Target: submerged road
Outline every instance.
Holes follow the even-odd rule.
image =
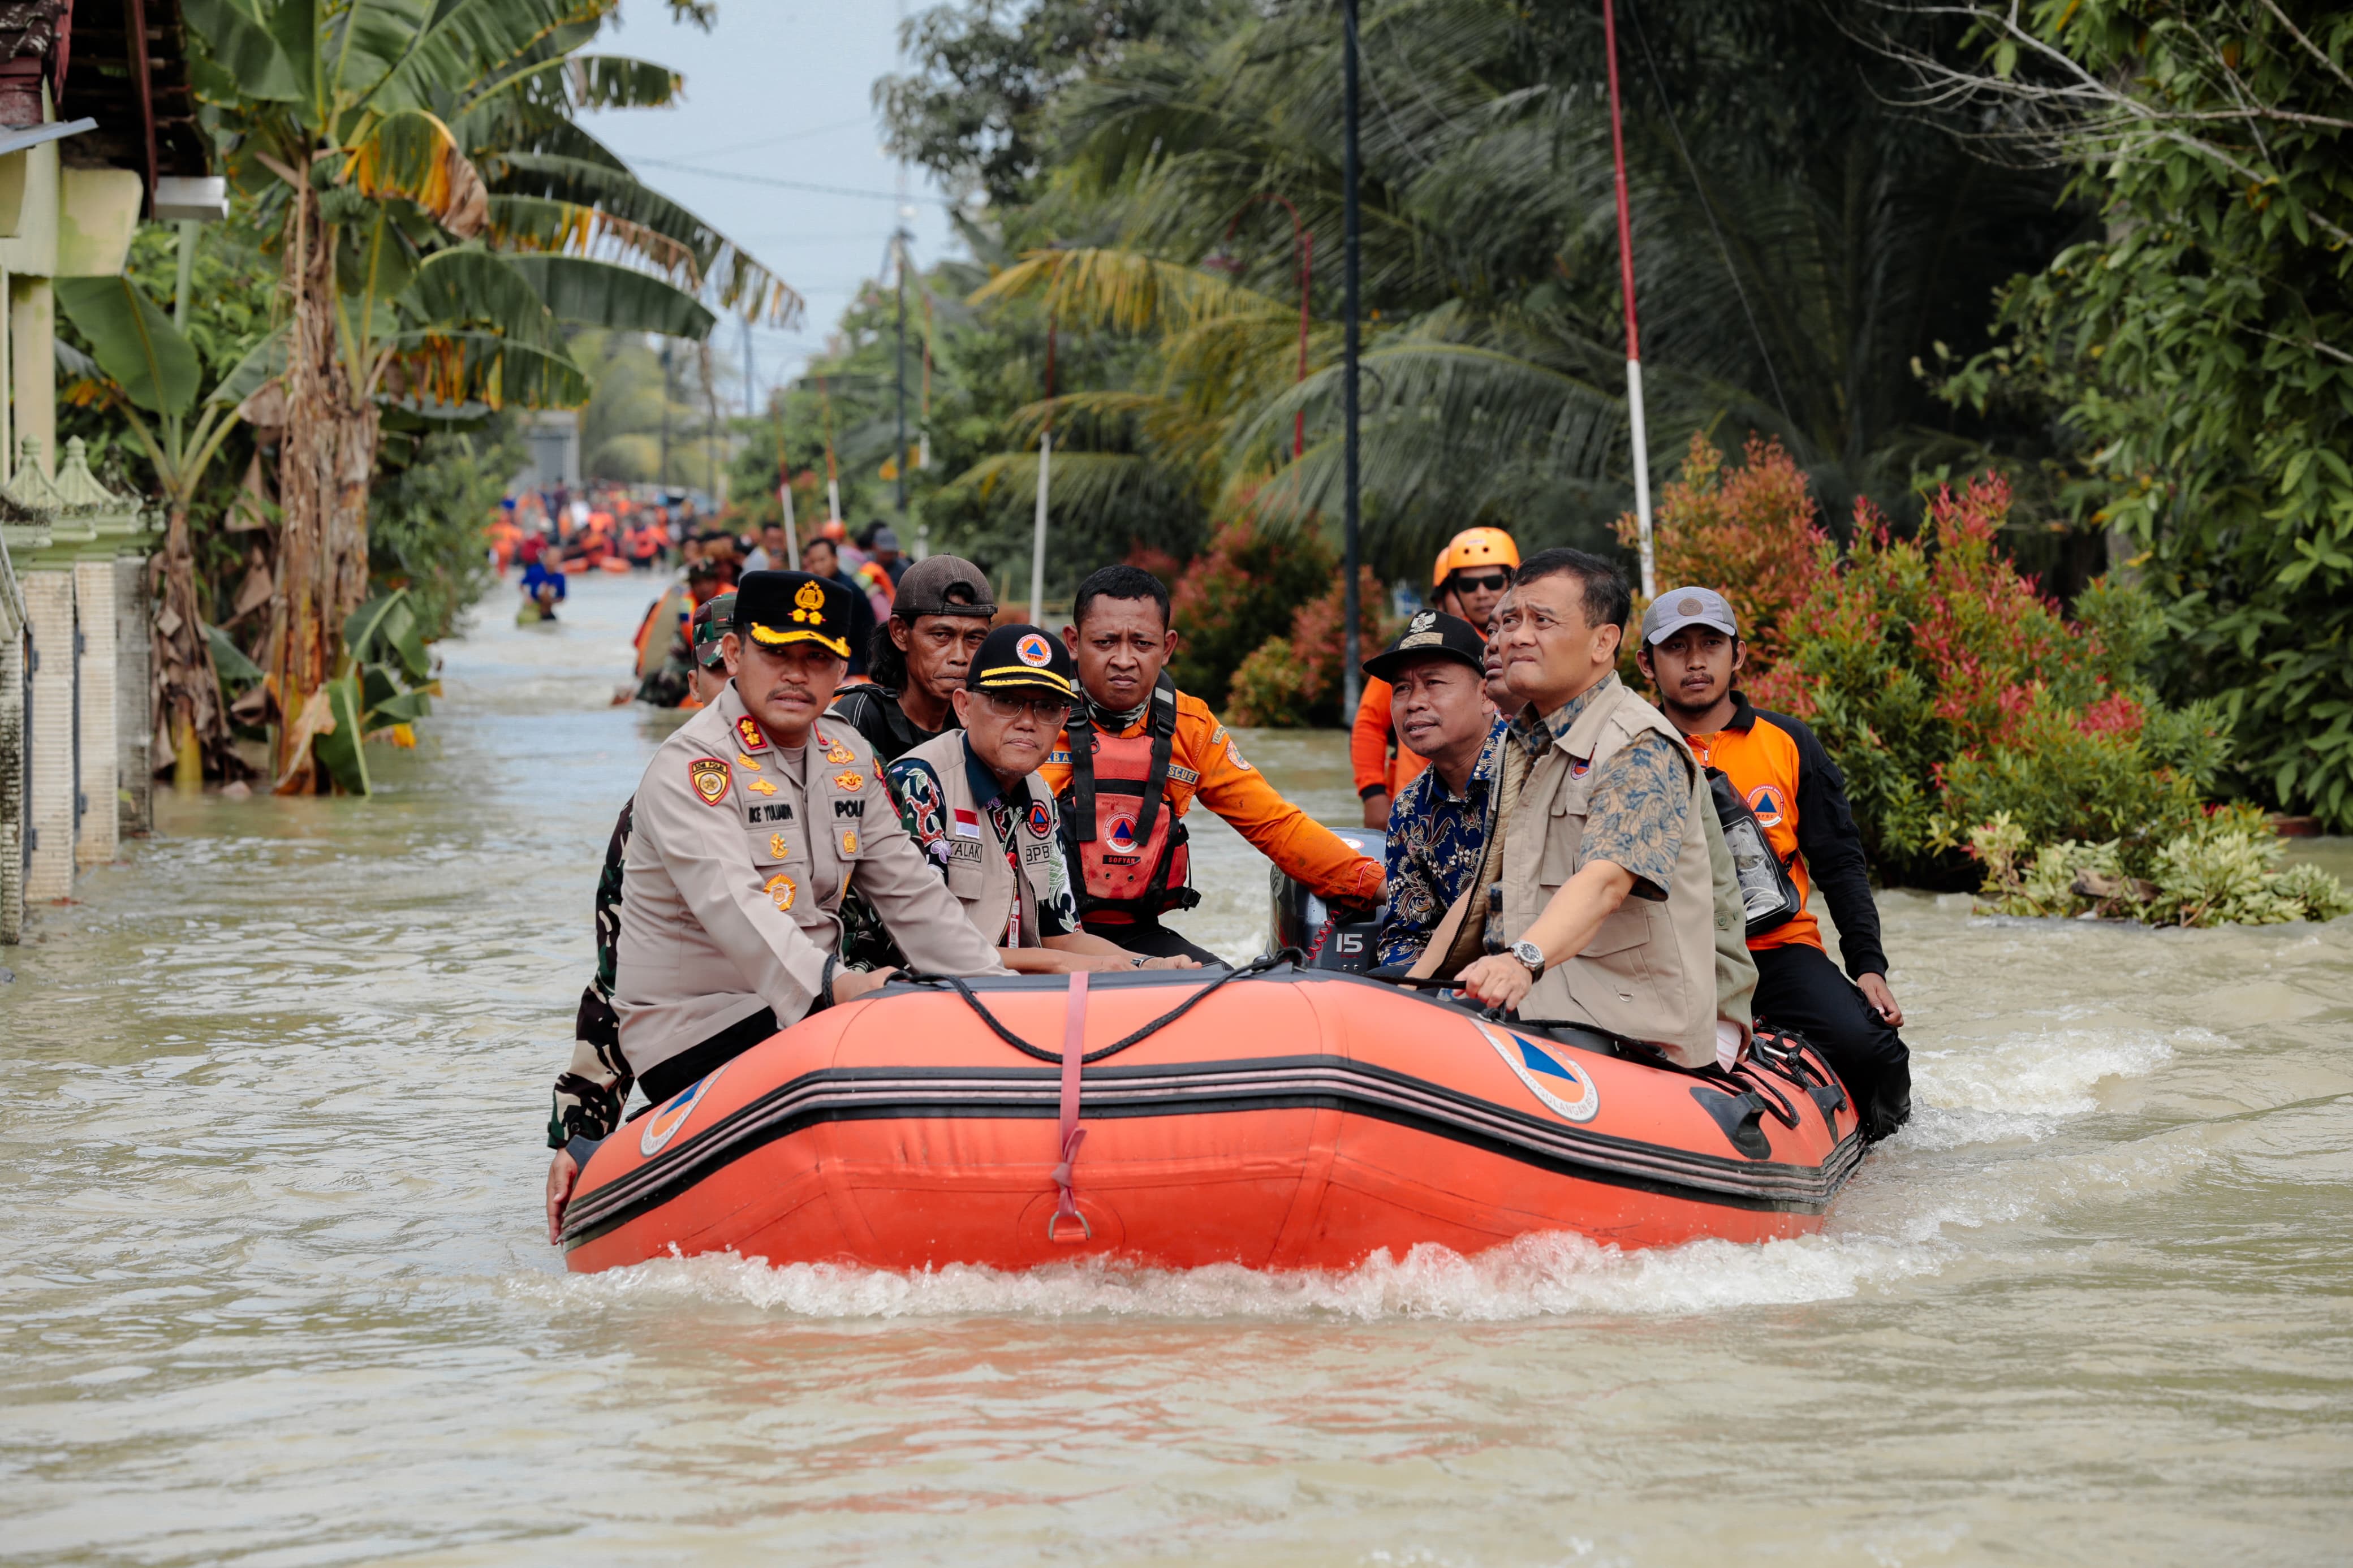
[[[2353,1456],[2353,923],[2193,933],[1972,918],[1965,899],[1893,893],[1882,904],[1917,1068],[1917,1120],[1870,1160],[1820,1237],[1629,1256],[1546,1238],[1473,1259],[1419,1256],[1304,1279],[1066,1269],[1014,1279],[955,1268],[916,1278],[707,1259],[572,1279],[544,1243],[538,1198],[548,1091],[590,958],[589,894],[609,825],[666,722],[609,702],[646,584],[585,582],[555,626],[513,628],[502,590],[446,655],[448,697],[371,800],[163,801],[157,834],[37,913],[0,988],[0,1164],[7,1255],[0,1282],[0,1561],[26,1563],[1150,1563],[1550,1564],[2342,1562]],[[1229,831],[1195,813],[1207,903],[1186,923],[1234,957],[1264,942],[1265,870]],[[1250,759],[1330,821],[1353,816],[1340,736],[1244,736]]]

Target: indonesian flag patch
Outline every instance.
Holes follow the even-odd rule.
[[[962,837],[978,838],[982,837],[977,811],[959,807],[953,810],[954,828],[955,836]]]

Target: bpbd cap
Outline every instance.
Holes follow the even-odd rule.
[[[1043,690],[1070,700],[1074,694],[1071,657],[1062,643],[1036,626],[1015,624],[996,628],[986,638],[968,668],[965,685],[969,690],[1009,692],[1028,689]]]
[[[779,647],[801,642],[814,642],[842,659],[850,658],[851,591],[838,582],[801,572],[761,571],[745,574],[737,584],[733,628],[763,647]]]
[[[1704,625],[1735,638],[1739,636],[1736,617],[1728,602],[1713,589],[1698,585],[1676,587],[1661,594],[1644,612],[1641,633],[1644,645],[1654,645],[1687,626]]]

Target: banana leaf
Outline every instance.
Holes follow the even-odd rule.
[[[166,314],[126,277],[58,278],[53,284],[57,303],[90,340],[100,369],[139,407],[167,415],[184,414],[195,399],[201,374],[195,348]]]
[[[313,741],[314,755],[329,771],[338,786],[355,796],[370,794],[370,782],[364,754],[362,699],[359,681],[347,676],[327,682],[329,707],[335,727],[332,732],[319,734]]]
[[[264,679],[263,671],[241,651],[224,630],[216,626],[206,626],[205,630],[211,650],[216,671],[223,689],[234,696]]]

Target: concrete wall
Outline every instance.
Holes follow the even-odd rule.
[[[145,835],[153,830],[153,705],[148,565],[144,558],[118,558],[111,563],[116,634],[115,663],[118,832],[123,837]]]
[[[16,613],[16,582],[4,558],[0,557],[0,944],[20,942],[23,925],[29,739],[26,732],[24,702],[27,635]]]
[[[29,777],[31,851],[24,895],[28,905],[69,897],[74,871],[79,787],[75,766],[75,612],[72,573],[43,569],[22,574],[19,580],[32,636],[35,667],[32,674],[29,723],[33,761]]]

